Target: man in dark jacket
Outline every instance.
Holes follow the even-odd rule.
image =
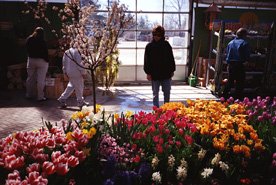
[[[234,85],[235,83],[235,93],[237,98],[241,98],[244,87],[245,75],[244,63],[249,60],[250,54],[250,48],[248,43],[245,39],[247,34],[247,30],[245,28],[241,28],[237,30],[236,34],[237,36],[232,40],[231,40],[227,46],[226,51],[226,61],[228,65],[228,81],[226,85],[224,90],[223,95],[227,97],[231,89]]]
[[[165,31],[163,27],[158,25],[154,28],[152,32],[153,36],[153,40],[149,43],[147,45],[145,49],[144,60],[144,70],[147,75],[147,80],[151,81],[153,94],[153,105],[159,107],[159,90],[161,84],[162,89],[164,96],[164,103],[170,102],[171,79],[173,77],[175,69],[175,62],[173,54],[172,48],[168,41],[165,40]]]
[[[31,35],[27,38],[27,42],[26,45],[28,54],[27,69],[28,76],[26,82],[26,98],[32,98],[36,93],[37,95],[37,100],[40,101],[44,101],[47,99],[44,95],[45,82],[46,76],[48,69],[49,64],[48,55],[48,51],[46,42],[44,38],[44,29],[41,27],[37,27]],[[36,91],[38,92],[33,92],[33,85],[37,83],[37,87]]]

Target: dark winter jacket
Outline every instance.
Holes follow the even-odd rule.
[[[170,46],[169,42],[164,39],[162,39],[157,42],[155,41],[154,40],[147,44],[145,51],[144,58],[144,70],[146,74],[151,75],[153,81],[154,80],[162,80],[169,79],[173,76],[172,75],[175,70],[175,62],[173,54],[171,44]]]
[[[31,36],[27,38],[27,47],[28,57],[33,58],[41,58],[48,62],[49,61],[48,56],[48,51],[46,42],[43,39],[36,37]]]

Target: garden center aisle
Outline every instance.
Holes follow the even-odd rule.
[[[12,133],[18,131],[39,129],[42,125],[42,119],[45,121],[50,121],[51,123],[55,123],[64,118],[64,119],[68,120],[73,113],[79,110],[75,105],[76,103],[74,98],[71,98],[68,102],[68,108],[64,109],[58,108],[59,104],[57,100],[53,99],[43,102],[38,102],[34,100],[26,100],[24,97],[24,91],[0,91],[0,138],[3,138]],[[110,113],[115,112],[119,113],[129,110],[134,112],[143,111],[151,111],[152,107],[152,95],[151,86],[147,85],[148,86],[116,86],[111,88],[114,96],[103,96],[101,89],[97,90],[97,104],[100,104],[104,110]],[[171,102],[183,102],[188,99],[217,99],[209,90],[201,87],[193,87],[186,85],[172,85]],[[92,104],[92,95],[85,98]],[[163,96],[160,91],[160,101],[163,100]]]

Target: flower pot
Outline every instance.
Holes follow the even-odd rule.
[[[193,76],[189,76],[188,81],[188,82],[191,87],[195,87],[197,83],[197,77],[192,75]]]

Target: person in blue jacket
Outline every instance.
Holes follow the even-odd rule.
[[[165,30],[162,26],[158,25],[158,26],[154,27],[152,31],[153,39],[151,42],[146,45],[144,56],[144,70],[147,76],[147,80],[151,81],[153,94],[153,105],[159,108],[159,89],[161,84],[164,97],[164,103],[170,102],[171,79],[174,75],[175,68],[175,62],[173,53],[172,48],[168,41],[165,40]]]
[[[236,33],[236,37],[228,43],[226,50],[226,61],[228,65],[227,67],[228,73],[228,80],[225,86],[225,88],[223,92],[223,96],[229,96],[230,91],[231,93],[231,88],[235,86],[235,95],[237,98],[241,98],[243,94],[245,79],[245,69],[244,65],[248,60],[250,56],[250,47],[248,42],[246,41],[247,31],[245,28],[239,28]]]

